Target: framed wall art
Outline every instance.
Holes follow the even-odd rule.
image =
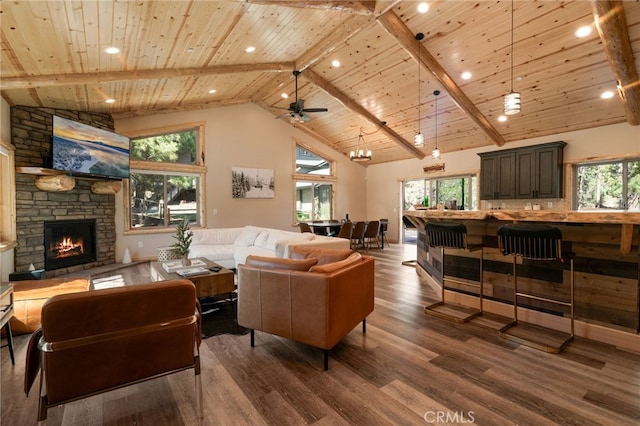
[[[232,198],[274,198],[274,169],[265,169],[232,167]]]

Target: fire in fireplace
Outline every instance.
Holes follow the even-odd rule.
[[[78,265],[91,262],[96,260],[96,244],[95,219],[83,219],[81,220],[45,221],[45,269],[49,270]]]

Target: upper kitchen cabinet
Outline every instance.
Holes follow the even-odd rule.
[[[504,151],[500,151],[478,154],[481,158],[480,187],[480,199],[486,200],[497,199],[511,199],[515,198],[515,153],[509,149]]]
[[[563,148],[567,143],[561,141],[526,147],[481,153],[480,188],[480,198],[485,200],[508,199],[561,198],[563,185]]]
[[[516,152],[516,194],[515,198],[523,199],[540,198],[561,198],[563,187],[563,149],[566,144],[565,142],[555,142],[547,144],[539,145],[534,147],[524,148]]]

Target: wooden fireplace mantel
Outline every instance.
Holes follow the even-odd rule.
[[[54,192],[71,191],[75,186],[75,177],[69,176],[65,172],[39,167],[16,167],[16,173],[36,175],[35,185],[40,191]],[[119,192],[122,186],[121,181],[107,180],[97,180],[91,187],[93,193],[98,194],[115,194]],[[86,179],[96,179],[87,177]]]

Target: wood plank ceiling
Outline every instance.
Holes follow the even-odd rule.
[[[9,104],[107,112],[118,118],[254,102],[279,117],[295,98],[293,70],[301,70],[298,95],[309,108],[327,107],[329,112],[309,113],[311,120],[292,124],[346,155],[356,147],[360,128],[373,155],[372,164],[429,156],[436,138],[434,90],[439,90],[437,118],[437,144],[443,153],[488,145],[499,146],[512,141],[617,123],[640,124],[640,1],[513,1],[513,34],[511,30],[512,1],[432,1],[428,13],[418,13],[416,1],[285,1],[272,0],[224,1],[32,1],[1,2],[2,44],[0,94]],[[522,112],[501,123],[503,96],[511,90],[511,59],[513,63],[514,90],[522,93]],[[418,129],[426,136],[425,148],[415,148],[412,141]],[[574,32],[583,25],[592,28],[592,34],[580,39]],[[103,50],[111,45],[122,49],[117,55],[108,55]],[[615,95],[606,101],[599,97],[607,89]],[[465,70],[473,74],[467,81],[460,76]],[[244,51],[249,45],[256,48],[252,54]],[[103,102],[110,97],[117,101],[111,104]],[[414,35],[425,34],[419,42]],[[340,60],[338,68],[331,61]]]

